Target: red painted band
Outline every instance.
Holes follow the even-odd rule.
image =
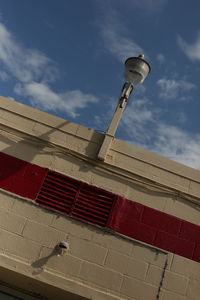
[[[191,223],[175,217],[121,197],[104,190],[73,179],[58,173],[24,161],[0,152],[0,188],[7,190],[18,195],[32,199],[42,206],[48,207],[50,209],[58,211],[74,218],[99,226],[108,227],[114,231],[127,236],[152,245],[195,261],[200,262],[200,226]]]
[[[30,199],[34,200],[36,197],[47,172],[47,169],[38,166],[24,161],[1,152],[0,153],[0,188],[7,190],[11,192]]]

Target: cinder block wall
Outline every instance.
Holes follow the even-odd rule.
[[[61,299],[65,299],[68,292],[90,299],[133,299],[150,300],[163,299],[167,300],[199,299],[200,265],[193,261],[155,248],[145,244],[106,232],[102,230],[42,208],[26,200],[1,192],[0,203],[1,214],[0,223],[0,270],[6,269],[13,272],[7,280],[10,285],[15,287],[17,281],[18,287],[28,292],[42,295],[57,300],[53,287],[61,288],[63,295]],[[69,242],[69,248],[64,255],[59,256],[55,246],[61,241]],[[52,285],[51,295],[47,290],[41,289],[42,284]],[[5,280],[4,272],[0,271],[0,280]],[[26,277],[21,283],[18,279],[21,274]],[[40,287],[35,283],[33,279],[40,281]]]
[[[23,198],[2,189],[0,195],[0,280],[35,297],[39,295],[45,296],[50,299],[101,299],[174,300],[199,299],[200,289],[200,265],[196,262],[129,238],[70,218],[38,206],[28,199]],[[200,172],[160,157],[154,154],[141,150],[117,140],[113,142],[105,163],[99,162],[95,159],[102,140],[102,135],[86,128],[60,119],[30,108],[7,99],[1,98],[0,121],[0,151],[21,159],[56,171],[71,177],[112,192],[144,205],[177,217],[183,220],[199,225],[199,198]],[[58,256],[55,247],[61,241],[68,241],[69,249],[64,255]]]

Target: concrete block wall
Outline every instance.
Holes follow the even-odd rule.
[[[43,167],[46,167],[85,182],[102,188],[148,206],[173,215],[188,221],[200,225],[198,208],[200,195],[200,173],[199,171],[167,159],[155,154],[138,148],[116,139],[113,140],[107,157],[104,163],[97,161],[97,154],[103,139],[103,135],[88,128],[64,120],[21,104],[12,100],[6,98],[0,97],[0,128],[1,138],[0,151],[14,156]]]
[[[17,281],[17,287],[34,294],[36,290],[40,294],[55,300],[59,292],[59,299],[66,299],[67,295],[73,299],[129,299],[194,300],[199,299],[200,289],[200,267],[199,263],[119,235],[110,233],[63,216],[57,213],[43,209],[30,201],[1,190],[0,199],[0,269],[0,279],[9,282],[13,286]],[[122,196],[146,206],[171,215],[200,226],[199,209],[200,187],[200,172],[127,144],[121,141],[114,140],[105,162],[98,162],[96,158],[103,136],[91,130],[25,106],[1,97],[0,112],[0,151],[34,164],[51,169],[63,174]],[[64,256],[56,256],[55,245],[62,240],[67,241],[71,247]]]
[[[137,300],[176,299],[198,299],[200,291],[200,265],[192,261],[160,250],[153,247],[106,232],[92,226],[44,209],[28,201],[10,195],[4,192],[0,194],[0,201],[1,213],[4,217],[0,225],[0,265],[21,274],[25,275],[28,281],[34,278],[48,284],[59,287],[64,285],[67,291],[89,299],[133,299]],[[58,256],[55,247],[61,241],[67,241],[70,249],[63,255]],[[76,283],[73,288],[67,282]],[[52,282],[47,276],[51,274]]]

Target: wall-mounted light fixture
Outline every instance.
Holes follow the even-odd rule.
[[[128,100],[135,85],[136,85],[143,82],[147,76],[151,69],[149,64],[148,62],[144,60],[144,56],[145,55],[141,54],[137,57],[133,57],[129,58],[125,61],[125,70],[124,74],[125,78],[125,82],[123,86],[119,100],[111,121],[105,134],[105,136],[102,144],[99,151],[98,155],[98,159],[104,161],[111,142],[114,137],[121,118],[126,106]]]

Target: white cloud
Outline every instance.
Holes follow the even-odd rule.
[[[126,37],[121,36],[120,34],[116,32],[114,28],[105,26],[101,31],[102,36],[105,44],[106,49],[117,58],[120,62],[124,62],[128,57],[134,56],[138,56],[138,54],[143,53],[143,51],[141,47],[131,39]]]
[[[0,23],[0,61],[2,61],[12,75],[22,82],[28,82],[33,80],[37,80],[45,76],[49,73],[49,68],[54,68],[53,63],[46,55],[35,49],[27,49],[14,39],[12,35],[3,24]]]
[[[191,134],[175,126],[171,126],[160,120],[158,112],[151,108],[151,102],[146,98],[144,99],[134,100],[130,106],[127,109],[123,117],[121,125],[121,129],[125,131],[128,137],[128,141],[133,144],[146,149],[157,153],[158,154],[192,167],[196,169],[200,169],[200,162],[199,158],[200,148],[200,134]]]
[[[157,153],[179,162],[197,169],[200,169],[200,162],[199,158],[200,148],[200,135],[191,135],[184,131],[174,126],[170,126],[163,123],[159,123],[156,131],[157,135],[156,141],[154,145],[155,150]]]
[[[186,93],[196,88],[195,84],[182,80],[178,80],[162,78],[163,79],[158,80],[157,83],[158,87],[160,88],[160,92],[159,96],[164,99],[168,99],[185,100],[189,99],[189,97]]]
[[[109,14],[107,10],[106,9],[103,13],[103,17],[99,25],[100,29],[100,33],[102,37],[104,44],[105,49],[118,59],[120,62],[124,62],[128,57],[134,56],[138,56],[139,54],[144,52],[141,46],[136,43],[132,38],[128,37],[127,36],[127,31],[123,24],[119,21],[119,17],[113,7],[112,11],[109,11]]]
[[[94,103],[98,101],[97,97],[90,94],[84,93],[79,90],[66,91],[62,93],[57,93],[50,88],[50,83],[56,79],[57,79],[59,71],[55,66],[55,63],[43,53],[35,49],[27,49],[17,41],[16,41],[12,35],[4,25],[0,23],[0,61],[4,64],[6,68],[18,82],[14,88],[14,92],[18,95],[26,97],[30,100],[31,104],[37,108],[49,111],[63,111],[72,117],[78,116],[78,110],[83,109],[91,103]],[[0,78],[6,80],[6,73],[0,71]]]
[[[147,141],[149,137],[149,134],[144,131],[144,128],[147,127],[154,122],[154,117],[152,111],[148,108],[149,104],[148,99],[145,98],[141,99],[136,99],[132,101],[132,102],[127,108],[125,112],[123,117],[122,122],[125,126],[123,127],[126,132],[130,137],[132,136],[141,142],[139,143]]]
[[[200,60],[200,33],[199,31],[196,41],[192,44],[187,43],[184,39],[179,36],[178,35],[177,42],[178,44],[181,49],[184,53],[189,59],[194,61],[196,60]]]
[[[19,84],[15,86],[15,92],[19,95],[21,95],[29,97],[32,104],[39,109],[43,109],[47,111],[52,111],[65,112],[72,117],[76,117],[79,115],[77,111],[86,107],[90,103],[95,103],[98,101],[97,97],[90,94],[85,94],[78,90],[68,91],[64,93],[56,93],[47,85],[43,83],[32,82],[24,84],[23,85]]]

